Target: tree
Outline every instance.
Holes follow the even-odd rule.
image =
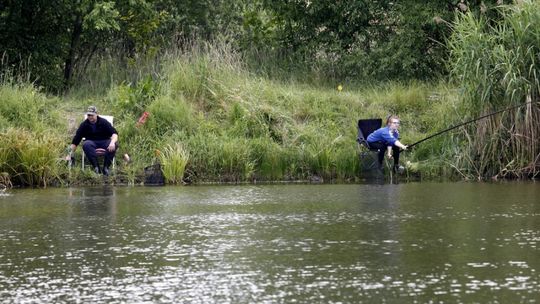
[[[469,10],[479,11],[487,6],[481,1],[420,1],[412,0],[394,1],[388,0],[366,1],[353,0],[323,1],[291,0],[287,1],[273,0],[262,0],[264,10],[272,17],[267,20],[255,20],[246,25],[253,31],[255,25],[260,29],[267,31],[271,27],[275,32],[251,36],[266,37],[267,41],[258,44],[278,49],[277,54],[303,58],[305,63],[324,67],[325,75],[336,78],[365,79],[426,79],[446,73],[444,59],[447,55],[445,39],[452,30],[448,25],[456,11]],[[496,1],[489,1],[488,5],[494,5]]]
[[[120,13],[116,10],[114,2],[109,1],[78,0],[73,2],[70,10],[72,13],[72,24],[69,30],[70,36],[70,42],[64,66],[64,89],[68,89],[70,85],[75,64],[86,56],[88,60],[92,56],[100,42],[104,40],[109,31],[117,31],[120,29],[118,21]],[[86,44],[85,48],[81,47]]]
[[[68,10],[65,1],[59,0],[31,0],[25,1],[7,0],[0,3],[0,52],[2,56],[2,71],[13,69],[15,73],[24,74],[25,79],[30,79],[46,87],[57,88],[61,87],[61,78],[57,77],[59,73],[59,68],[62,64],[62,57],[67,41],[66,37],[58,34],[65,32],[69,21],[64,17]]]
[[[246,54],[264,51],[271,55],[269,62],[289,62],[300,68],[315,68],[327,78],[346,80],[428,79],[446,73],[444,58],[448,56],[444,40],[453,30],[449,25],[455,12],[471,11],[491,14],[490,6],[496,5],[495,0],[448,1],[386,0],[337,0],[329,1],[285,0],[50,0],[5,0],[0,3],[0,50],[3,60],[2,70],[18,68],[30,76],[36,83],[54,91],[60,91],[69,87],[78,73],[83,73],[91,60],[97,55],[113,54],[122,59],[157,53],[171,45],[194,40],[211,41],[219,36]]]

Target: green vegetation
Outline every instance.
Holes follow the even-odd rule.
[[[173,146],[169,145],[165,147],[163,151],[158,152],[161,165],[163,167],[162,171],[165,179],[168,183],[177,184],[181,184],[183,181],[186,166],[189,160],[189,155],[187,151],[183,148],[181,144],[177,143]]]
[[[498,0],[448,1],[387,0],[369,1],[348,0],[332,1],[203,0],[89,0],[67,1],[31,0],[11,0],[0,3],[0,75],[7,69],[12,69],[18,75],[24,75],[50,92],[61,92],[81,84],[89,85],[87,76],[92,65],[99,65],[110,73],[91,78],[94,84],[109,80],[122,81],[121,77],[139,72],[138,61],[151,60],[168,49],[192,50],[191,41],[227,40],[234,49],[246,55],[244,63],[259,73],[276,77],[283,76],[282,71],[288,71],[285,81],[293,74],[302,82],[309,81],[324,83],[329,80],[361,82],[368,80],[386,81],[391,80],[407,81],[413,79],[427,80],[447,74],[444,64],[447,53],[443,40],[452,33],[447,24],[453,20],[455,11],[483,12],[491,18],[498,18],[491,8],[497,5]],[[108,65],[112,57],[115,65]]]
[[[82,119],[82,113],[88,104],[96,104],[102,114],[115,115],[115,127],[119,130],[121,147],[119,154],[128,153],[133,160],[129,164],[118,160],[116,176],[118,180],[128,183],[138,183],[145,167],[159,161],[162,165],[166,179],[171,183],[181,183],[183,178],[192,182],[213,181],[243,181],[306,180],[315,176],[327,180],[353,181],[362,177],[356,143],[356,122],[358,118],[381,117],[398,110],[405,121],[403,136],[411,140],[422,137],[425,132],[433,131],[439,126],[426,110],[443,112],[451,93],[442,86],[435,87],[420,83],[392,83],[381,86],[370,86],[361,91],[344,85],[343,91],[337,91],[336,86],[325,88],[293,82],[286,84],[258,76],[247,70],[240,57],[224,46],[206,45],[204,50],[197,50],[181,55],[175,53],[162,60],[163,68],[154,77],[148,76],[135,83],[125,83],[111,87],[104,96],[84,99],[74,98],[86,93],[76,92],[61,99],[48,97],[31,86],[21,87],[6,84],[2,86],[1,97],[25,94],[33,96],[33,104],[40,104],[24,114],[33,118],[14,120],[9,125],[15,124],[27,130],[48,130],[48,136],[62,139],[56,145],[51,159],[57,160],[61,158],[76,126]],[[94,183],[99,181],[75,165],[67,176],[65,170],[53,176],[71,183]],[[145,124],[137,126],[138,117],[145,111],[151,113]],[[57,163],[56,168],[68,167],[65,163]],[[6,107],[4,117],[13,111]],[[37,183],[24,181],[27,185]],[[29,124],[39,124],[39,128]]]
[[[451,54],[451,71],[454,79],[463,89],[463,113],[470,117],[478,116],[506,107],[517,105],[527,105],[480,122],[473,128],[463,129],[456,143],[461,148],[456,155],[455,167],[466,175],[471,175],[477,178],[488,176],[499,177],[524,177],[538,175],[539,168],[540,145],[538,141],[540,112],[540,74],[540,1],[522,1],[514,6],[502,7],[499,11],[502,16],[501,21],[494,24],[483,17],[475,17],[471,14],[461,15],[456,24],[455,33],[449,43]]]
[[[95,104],[103,115],[113,115],[120,135],[120,146],[114,180],[130,184],[141,183],[145,166],[160,162],[168,183],[217,181],[222,182],[294,180],[355,181],[363,177],[356,142],[356,121],[361,118],[384,117],[391,113],[398,113],[402,119],[401,134],[405,143],[412,143],[449,126],[505,107],[531,102],[528,106],[501,114],[424,142],[402,156],[409,173],[420,178],[449,177],[480,179],[495,177],[534,177],[539,171],[539,98],[538,62],[539,50],[539,2],[523,1],[519,4],[492,9],[478,5],[479,12],[459,13],[448,41],[450,81],[432,79],[437,75],[444,75],[441,65],[444,60],[443,49],[431,48],[425,63],[420,60],[425,53],[405,54],[396,46],[414,36],[414,27],[382,33],[382,29],[360,30],[359,38],[380,32],[372,37],[391,37],[392,44],[376,44],[368,59],[366,50],[356,46],[358,41],[345,43],[346,32],[332,32],[319,36],[309,31],[307,25],[321,22],[318,13],[328,4],[312,7],[308,15],[300,14],[306,7],[292,9],[289,3],[263,8],[268,15],[259,12],[247,19],[244,29],[269,49],[238,47],[251,40],[241,37],[204,42],[199,38],[154,53],[146,52],[140,56],[110,56],[106,51],[88,59],[75,78],[69,80],[70,90],[61,95],[50,95],[51,88],[28,83],[31,77],[14,68],[3,69],[0,87],[0,171],[3,183],[43,186],[62,183],[77,184],[100,183],[101,179],[79,166],[69,167],[63,159],[66,148],[88,105]],[[406,13],[403,4],[389,8],[396,20],[419,21]],[[314,53],[305,49],[279,56],[273,56],[303,40]],[[286,26],[298,26],[303,30],[285,44]],[[323,43],[335,33],[342,46]],[[137,124],[138,118],[146,111],[150,114],[145,124]],[[404,77],[385,77],[404,69]],[[152,44],[144,34],[138,41],[146,45]],[[121,161],[124,152],[131,156],[131,163]],[[106,23],[105,28],[116,29],[115,23]],[[356,51],[343,54],[341,47]],[[376,79],[395,79],[383,83]],[[420,15],[428,12],[417,7]],[[389,68],[398,61],[404,64]],[[429,8],[438,12],[434,3]],[[430,77],[417,77],[418,72]],[[333,63],[332,56],[340,60]]]
[[[45,133],[34,133],[21,129],[8,129],[0,134],[0,172],[9,184],[13,183],[17,184],[41,186],[45,187],[52,182],[56,182],[61,180],[60,175],[62,168],[59,162],[59,152],[58,147],[62,147],[62,143],[57,136],[50,136]]]

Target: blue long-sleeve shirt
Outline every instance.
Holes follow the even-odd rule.
[[[399,138],[399,134],[397,130],[393,131],[387,126],[377,130],[370,134],[367,138],[367,142],[370,143],[378,142],[382,142],[386,145],[393,146],[395,143]]]

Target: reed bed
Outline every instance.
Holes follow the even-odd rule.
[[[538,138],[540,131],[540,94],[540,76],[538,72],[540,53],[540,3],[536,1],[521,1],[517,5],[499,7],[502,17],[501,21],[495,24],[487,22],[482,16],[478,17],[471,14],[462,15],[455,23],[455,33],[450,41],[452,74],[455,82],[460,86],[463,94],[462,112],[467,113],[464,118],[468,118],[485,114],[511,106],[521,106],[512,110],[484,120],[473,126],[461,129],[461,135],[456,140],[463,143],[454,155],[455,159],[454,165],[464,177],[481,179],[488,177],[533,177],[538,175],[540,168],[540,146]]]

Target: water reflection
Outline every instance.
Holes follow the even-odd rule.
[[[16,191],[11,201],[0,200],[0,296],[4,302],[72,302],[95,303],[115,302],[258,303],[281,303],[430,302],[522,302],[533,301],[540,288],[538,249],[540,225],[537,198],[540,191],[535,184],[427,184],[361,185],[300,185],[272,186],[125,188],[106,187]]]
[[[81,215],[92,217],[93,216],[102,216],[106,215],[113,219],[116,215],[117,211],[117,202],[116,187],[107,185],[101,187],[83,188],[78,189],[70,188],[69,191],[69,197],[71,201],[80,211]]]

